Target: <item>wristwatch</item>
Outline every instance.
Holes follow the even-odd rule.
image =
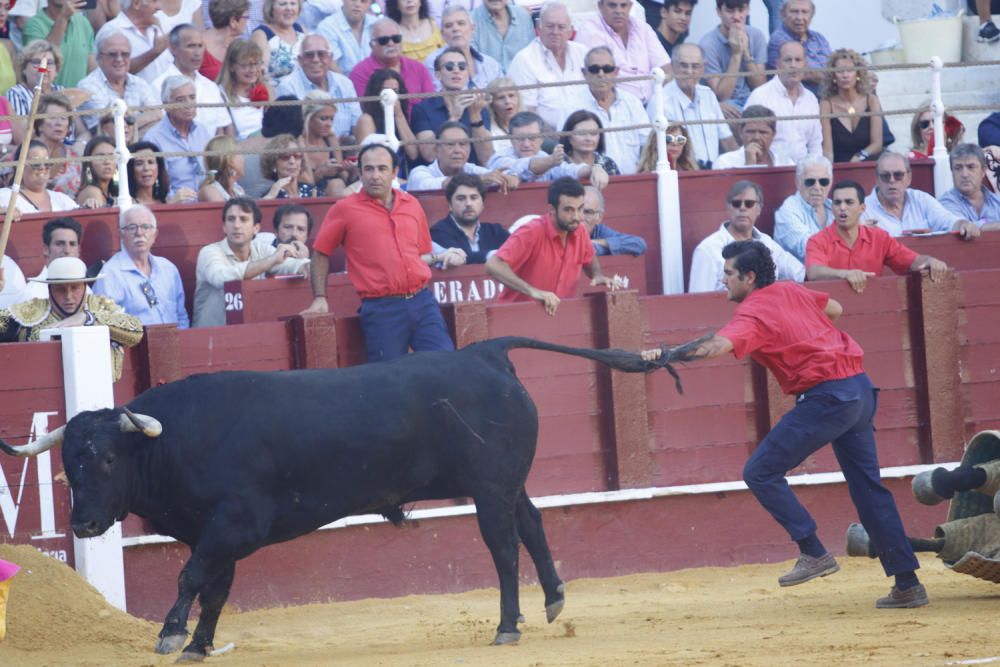
[[[863,160],[868,160],[870,156],[869,152],[864,149],[860,149],[857,153],[862,159]]]
[[[470,120],[470,126],[474,128],[484,127],[484,122],[481,118],[481,120],[477,122],[471,122]]]

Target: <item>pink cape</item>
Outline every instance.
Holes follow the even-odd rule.
[[[0,559],[0,582],[8,580],[18,573],[21,567],[13,563]]]

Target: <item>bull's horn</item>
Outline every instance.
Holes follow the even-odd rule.
[[[148,437],[155,438],[162,434],[163,428],[161,423],[154,418],[147,415],[139,414],[131,412],[127,407],[122,407],[124,414],[120,416],[119,424],[122,432],[141,432]]]
[[[55,430],[38,438],[33,442],[27,445],[18,447],[12,446],[0,440],[0,449],[8,454],[21,457],[28,457],[37,455],[61,444],[63,441],[65,426],[61,426]]]

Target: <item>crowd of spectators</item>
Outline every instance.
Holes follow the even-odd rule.
[[[546,2],[534,17],[512,1],[360,0],[326,3],[297,0],[120,0],[85,10],[71,0],[50,0],[33,15],[9,15],[0,56],[0,111],[13,117],[0,125],[0,141],[10,161],[26,150],[31,161],[17,192],[14,215],[114,206],[120,193],[108,107],[119,97],[127,102],[128,189],[139,206],[122,221],[122,250],[104,264],[106,294],[145,323],[170,320],[187,327],[183,291],[165,259],[154,256],[156,204],[222,201],[224,238],[200,254],[192,325],[221,324],[221,282],[308,271],[306,240],[261,239],[259,199],[343,198],[365,189],[357,154],[372,143],[391,147],[393,187],[414,191],[444,189],[451,214],[432,228],[437,267],[487,261],[508,237],[480,220],[488,189],[506,195],[526,182],[584,181],[582,224],[596,254],[645,252],[646,242],[603,225],[604,191],[616,176],[655,171],[658,147],[649,127],[659,95],[668,118],[667,159],[677,171],[796,166],[794,191],[775,212],[774,239],[755,227],[766,195],[753,180],[740,180],[726,196],[727,220],[693,252],[690,291],[721,289],[721,247],[732,240],[758,238],[772,249],[781,279],[828,277],[843,269],[809,257],[812,246],[845,244],[849,256],[856,244],[873,242],[848,222],[878,227],[890,239],[913,231],[954,232],[969,240],[1000,226],[1000,200],[985,179],[1000,151],[963,142],[964,125],[949,114],[944,127],[956,187],[939,199],[910,187],[910,161],[933,153],[933,116],[928,106],[914,114],[909,151],[886,151],[895,141],[882,117],[876,78],[858,52],[833,46],[812,27],[817,5],[811,0],[785,0],[772,17],[770,35],[749,24],[749,0],[715,0],[718,24],[696,40],[688,33],[696,0],[643,1],[644,19],[633,12],[633,0],[597,0],[595,12],[575,16],[561,1]],[[870,162],[878,183],[871,192],[830,199],[834,163]],[[35,120],[33,141],[22,145],[42,62],[49,64],[37,111],[58,116]],[[426,97],[396,100],[390,127],[380,101],[356,102],[387,90]],[[894,269],[940,269],[931,259],[902,254],[887,265]],[[16,263],[4,257],[7,295],[19,284]],[[82,156],[103,159],[46,166],[45,160]],[[667,75],[661,91],[648,76],[659,68]],[[260,108],[245,103],[277,100],[294,104]],[[1000,121],[988,119],[979,130],[987,136]],[[3,210],[15,191],[0,189]],[[852,287],[864,284],[851,272]]]

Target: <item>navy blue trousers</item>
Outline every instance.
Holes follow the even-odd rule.
[[[873,422],[877,407],[877,390],[865,373],[848,378],[824,382],[799,395],[794,408],[788,412],[758,446],[745,465],[744,479],[759,502],[789,534],[793,540],[800,540],[816,532],[816,523],[791,490],[784,478],[787,472],[800,464],[811,454],[831,441],[862,524],[868,533],[887,575],[892,575],[915,570],[919,565],[905,534],[893,496],[881,483],[877,456]]]
[[[367,351],[368,362],[388,360],[406,355],[411,347],[416,352],[438,350],[454,350],[454,344],[449,335],[437,302],[430,291],[425,288],[411,298],[393,296],[363,300],[359,313]]]

